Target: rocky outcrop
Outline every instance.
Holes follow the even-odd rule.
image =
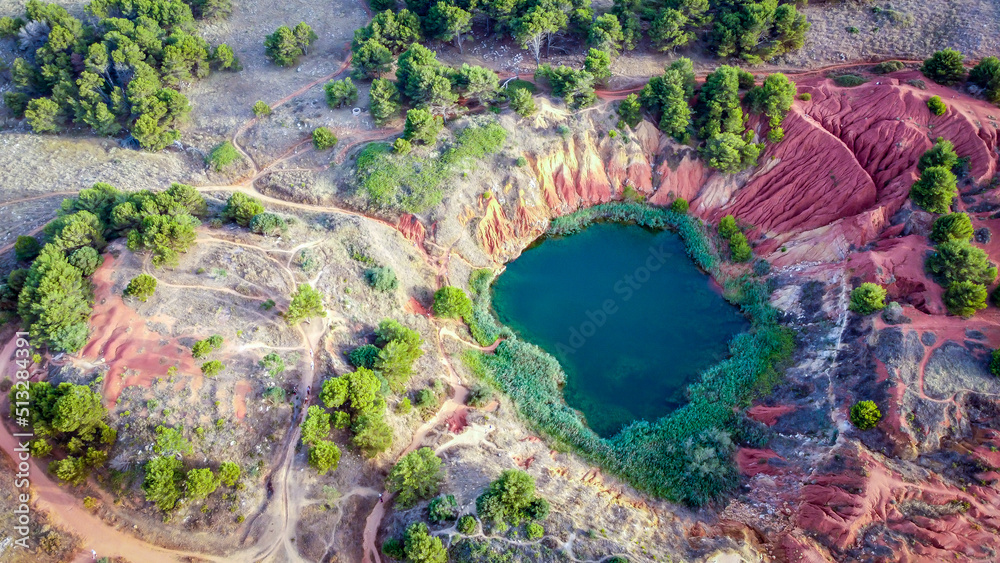
[[[397,223],[396,228],[404,237],[416,244],[418,248],[423,248],[426,235],[426,230],[422,223],[413,214],[402,214]]]

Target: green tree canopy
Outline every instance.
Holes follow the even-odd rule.
[[[415,522],[408,527],[404,535],[404,551],[407,562],[414,563],[448,563],[448,554],[441,539],[430,535],[426,524],[422,522]]]
[[[873,401],[867,400],[863,400],[853,405],[850,411],[850,417],[852,424],[860,430],[866,430],[874,428],[882,416],[877,406]]]
[[[230,195],[225,206],[222,211],[222,216],[228,220],[232,220],[242,227],[248,227],[250,222],[255,215],[265,212],[266,210],[259,200],[253,197],[240,192],[235,192]]]
[[[402,509],[410,508],[420,500],[430,498],[437,494],[443,476],[442,461],[431,448],[424,447],[409,453],[401,458],[391,470],[386,482],[389,490],[397,494],[397,501]]]
[[[957,195],[957,179],[950,169],[943,166],[932,166],[923,170],[920,178],[911,187],[910,196],[915,204],[932,213],[947,213],[954,199]]]
[[[927,168],[934,167],[942,167],[950,171],[953,169],[958,162],[958,156],[955,151],[952,143],[942,137],[938,137],[933,146],[922,154],[918,162],[917,167],[920,172],[924,172]]]
[[[296,292],[292,294],[291,302],[288,309],[283,315],[288,324],[294,325],[308,318],[317,317],[326,317],[326,312],[323,306],[322,295],[308,284],[300,284]]]
[[[326,97],[326,101],[329,107],[336,108],[344,106],[348,106],[356,102],[358,97],[358,88],[353,83],[350,77],[339,80],[332,80],[326,83],[324,87]]]
[[[370,92],[370,111],[374,120],[376,125],[381,126],[398,114],[399,108],[399,93],[397,88],[392,81],[378,78],[372,81]]]
[[[157,286],[157,281],[155,277],[147,274],[141,274],[131,280],[127,286],[124,292],[126,296],[134,297],[140,301],[145,302],[154,293]]]
[[[942,285],[946,287],[959,281],[969,281],[981,284],[992,284],[997,276],[997,268],[990,263],[988,255],[982,249],[975,247],[963,240],[950,240],[937,245],[934,253],[927,257],[925,264],[929,272],[933,274]]]
[[[870,282],[866,282],[851,291],[849,309],[862,315],[867,315],[877,311],[882,310],[885,306],[886,290],[881,286]]]
[[[994,56],[984,57],[971,71],[968,79],[982,89],[986,99],[995,104],[1000,104],[1000,59]]]
[[[206,498],[218,488],[219,481],[210,468],[204,468],[200,469],[192,469],[187,472],[185,483],[185,488],[189,497],[193,499],[202,499]]]
[[[331,470],[337,470],[341,456],[341,451],[334,442],[326,440],[319,440],[310,447],[308,456],[310,465],[315,468],[320,475],[324,475]]]
[[[415,108],[407,111],[404,127],[403,138],[413,143],[418,143],[434,145],[436,142],[436,138],[443,126],[443,119],[439,116],[433,115],[429,110]]]
[[[444,318],[464,318],[470,315],[472,311],[472,304],[467,294],[460,288],[449,286],[445,286],[436,291],[434,295],[434,300],[433,309],[436,316]]]
[[[171,456],[161,456],[150,459],[145,465],[145,476],[143,485],[146,501],[155,503],[158,508],[166,512],[172,510],[182,495],[178,487],[184,476],[182,469],[183,465],[181,461]]]
[[[286,26],[281,26],[273,33],[265,38],[264,44],[266,56],[279,66],[292,66],[297,64],[299,58],[306,53],[309,46],[318,37],[308,24],[301,22],[291,29]]]
[[[930,79],[942,85],[954,85],[964,80],[966,72],[964,65],[964,57],[961,52],[953,49],[946,49],[936,52],[929,58],[925,60],[921,68],[921,72]]]
[[[971,281],[958,281],[948,286],[943,297],[944,302],[949,312],[964,318],[968,318],[974,315],[976,311],[986,308],[987,290],[985,286]]]
[[[972,238],[974,231],[971,220],[967,214],[961,213],[952,213],[939,217],[934,221],[929,239],[936,243],[941,243],[954,240],[957,241],[968,241]]]

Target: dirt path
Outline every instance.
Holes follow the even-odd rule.
[[[448,356],[443,349],[442,341],[443,333],[451,330],[446,327],[439,327],[436,333],[436,346],[450,386],[453,393],[451,397],[442,404],[435,416],[417,429],[411,441],[398,457],[400,458],[420,447],[430,431],[443,422],[457,410],[465,405],[469,390],[462,383]],[[363,535],[363,558],[362,563],[381,563],[379,552],[376,541],[378,531],[385,513],[385,502],[380,502],[375,504],[374,508],[367,518]],[[391,500],[394,494],[386,490],[382,495],[385,501]],[[431,318],[432,322],[438,322]]]

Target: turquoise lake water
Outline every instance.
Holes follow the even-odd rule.
[[[685,252],[684,245],[677,234],[618,223],[597,223],[578,233],[563,237],[550,237],[533,246],[508,265],[493,285],[493,307],[499,319],[526,340],[554,355],[568,374],[564,392],[567,403],[584,414],[590,427],[601,436],[609,437],[635,419],[655,420],[685,403],[685,387],[695,379],[700,371],[727,357],[729,340],[750,325],[744,316],[712,287],[709,276],[699,270]]]

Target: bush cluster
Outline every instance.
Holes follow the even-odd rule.
[[[957,195],[957,179],[952,170],[959,160],[951,142],[939,137],[933,147],[923,154],[918,162],[918,169],[921,173],[920,177],[911,188],[910,196],[917,205],[932,213],[947,213],[954,199]]]
[[[190,6],[180,0],[93,0],[84,8],[89,17],[82,21],[72,16],[61,6],[36,0],[28,0],[24,19],[4,19],[7,34],[17,33],[21,49],[29,54],[13,60],[10,69],[14,89],[4,95],[5,104],[19,116],[23,115],[35,133],[58,133],[74,122],[86,125],[97,136],[113,136],[126,131],[130,141],[147,150],[159,150],[179,139],[178,125],[185,120],[190,110],[188,99],[180,91],[181,85],[206,77],[212,67],[235,69],[240,67],[229,46],[221,45],[214,49],[194,31],[194,15]],[[225,10],[202,11],[207,18],[222,15]]]
[[[307,53],[307,49],[318,37],[309,25],[301,22],[293,28],[281,26],[265,38],[264,44],[266,56],[279,66],[292,66],[297,64],[299,58]]]
[[[885,308],[886,290],[881,286],[870,282],[866,282],[851,291],[850,298],[849,309],[862,315],[867,315]]]
[[[56,386],[45,381],[29,383],[25,386],[14,386],[9,393],[12,416],[28,419],[35,437],[29,442],[29,450],[34,458],[45,458],[58,451],[61,458],[48,463],[48,471],[66,484],[79,485],[86,480],[92,469],[102,467],[107,461],[108,451],[116,439],[116,430],[107,424],[108,414],[102,402],[101,395],[87,386],[63,382]]]
[[[177,184],[158,194],[149,191],[123,192],[108,184],[99,183],[81,191],[77,197],[63,200],[58,217],[43,228],[45,244],[39,249],[26,238],[21,240],[19,256],[25,259],[34,255],[29,267],[14,270],[0,286],[0,309],[16,312],[37,346],[47,346],[54,350],[76,352],[87,342],[93,294],[89,278],[100,264],[100,255],[108,240],[124,236],[129,249],[135,252],[150,251],[155,266],[176,264],[178,254],[187,250],[195,238],[194,228],[208,209],[204,199],[193,187]],[[135,287],[146,284],[140,280]]]

